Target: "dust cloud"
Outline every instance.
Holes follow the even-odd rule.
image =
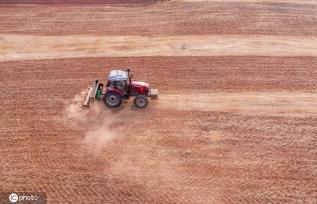
[[[107,108],[102,101],[97,101],[91,104],[90,108],[84,108],[82,105],[85,95],[85,90],[72,99],[66,106],[64,117],[64,123],[72,128],[84,133],[83,144],[87,146],[93,152],[99,153],[103,151],[107,145],[112,143],[115,140],[124,137],[131,132],[135,132],[134,127],[148,119],[156,108],[178,110],[217,111],[235,112],[241,114],[246,114],[251,115],[255,113],[263,115],[267,115],[292,116],[296,115],[297,117],[310,115],[315,117],[317,108],[316,100],[310,100],[316,98],[316,93],[305,93],[299,94],[295,92],[285,93],[254,93],[250,92],[246,93],[218,93],[186,95],[174,94],[168,95],[164,94],[160,96],[160,100],[156,102],[152,100],[149,107],[145,109],[136,109],[132,103],[123,103],[120,108],[112,109]]]
[[[121,107],[114,109],[107,108],[102,101],[96,101],[92,102],[89,108],[83,107],[82,104],[85,97],[86,91],[82,91],[80,94],[76,95],[73,99],[66,103],[66,106],[64,114],[63,121],[66,125],[73,129],[77,130],[84,133],[84,137],[82,141],[83,145],[87,147],[90,151],[94,153],[99,154],[109,145],[114,141],[121,138],[126,136],[131,128],[137,123],[143,119],[147,115],[145,110],[141,110],[134,107],[131,103],[127,104],[124,101]]]

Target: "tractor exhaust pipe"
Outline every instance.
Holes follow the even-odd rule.
[[[129,81],[130,85],[132,82],[132,75],[130,73],[130,69],[127,69],[127,70]]]

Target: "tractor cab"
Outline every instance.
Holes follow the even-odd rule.
[[[114,87],[118,85],[118,86],[123,85],[128,85],[130,81],[129,77],[129,73],[127,71],[117,70],[112,70],[114,71],[110,71],[108,78],[107,87]]]
[[[131,81],[131,77],[130,76],[129,71],[116,70],[112,70],[109,74],[107,83],[106,88],[106,92],[111,91],[113,91],[119,93],[124,99],[128,99],[129,97],[129,93]]]

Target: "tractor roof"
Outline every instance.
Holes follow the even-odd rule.
[[[108,77],[109,80],[112,81],[128,80],[128,73],[126,71],[118,70],[114,70],[110,71],[110,73]]]

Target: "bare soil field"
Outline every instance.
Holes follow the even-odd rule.
[[[240,36],[212,35],[213,36],[200,35],[155,37],[133,36],[96,36],[78,35],[56,36],[8,35],[2,35],[0,39],[2,43],[0,50],[2,54],[0,61],[30,60],[45,59],[80,58],[81,57],[117,57],[172,56],[267,56],[278,57],[293,56],[304,56],[317,57],[317,37],[311,36]]]
[[[140,35],[144,36],[171,35],[248,35],[252,34],[261,35],[303,35],[305,36],[317,34],[317,4],[293,4],[291,0],[277,3],[267,2],[262,3],[246,2],[227,2],[211,1],[193,2],[171,1],[153,4],[126,4],[116,5],[116,8],[109,4],[103,5],[45,5],[47,4],[34,6],[30,5],[1,5],[0,20],[0,33],[30,34],[43,35],[68,35],[72,34],[113,35]]]
[[[316,15],[317,7],[312,4],[289,1],[285,3],[268,3],[220,1],[172,1],[146,4],[68,5],[59,4],[45,5],[0,5],[0,192],[27,191],[46,192],[48,203],[300,203],[317,203],[317,98]],[[135,78],[146,81],[160,90],[159,101],[151,101],[146,109],[136,109],[131,101],[116,109],[108,109],[101,103],[95,103],[89,110],[81,107],[84,92],[94,79],[105,79],[110,69],[130,67],[133,71]],[[185,55],[181,50],[182,43],[188,47]],[[161,40],[152,44],[151,38]],[[195,39],[204,39],[199,43],[195,43]],[[138,39],[131,42],[131,35]],[[69,42],[69,36],[77,37]],[[142,46],[150,48],[141,51]],[[259,42],[252,39],[265,39]]]

